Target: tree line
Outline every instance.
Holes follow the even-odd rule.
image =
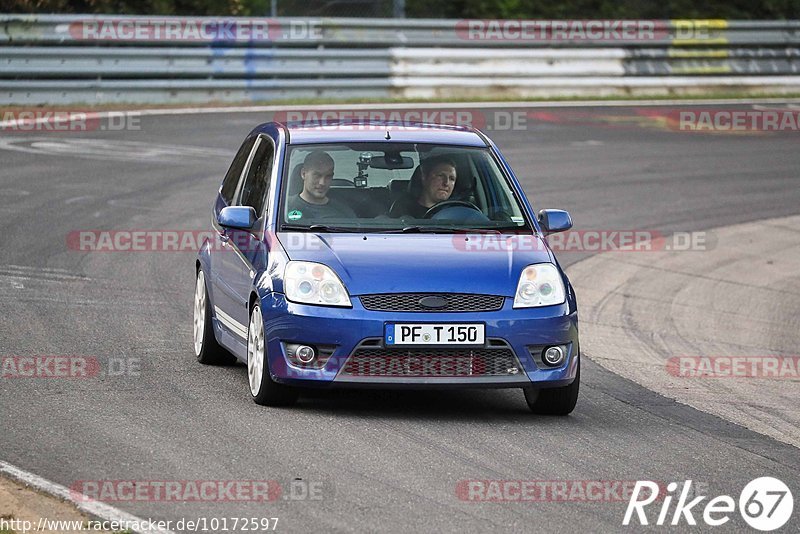
[[[459,19],[469,18],[490,19],[681,19],[689,18],[741,20],[800,19],[800,0],[563,0],[556,2],[544,0],[319,0],[310,2],[306,0],[1,0],[0,11],[10,13],[138,14],[159,15],[268,17],[275,13],[279,16],[294,17],[391,17],[395,12],[395,2],[403,2],[405,17]]]

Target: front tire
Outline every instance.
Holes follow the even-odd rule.
[[[199,363],[207,365],[232,365],[235,361],[235,357],[218,344],[214,334],[211,315],[209,299],[203,271],[199,269],[197,273],[194,303],[193,333],[195,354]]]
[[[578,397],[580,380],[580,361],[579,359],[575,379],[571,384],[563,387],[538,389],[539,388],[524,388],[524,395],[529,408],[533,413],[543,415],[558,415],[562,416],[570,414],[574,409],[576,405]]]
[[[250,391],[253,399],[258,405],[275,406],[287,406],[295,403],[298,397],[297,391],[284,385],[276,383],[271,379],[266,351],[266,345],[264,335],[264,325],[262,313],[259,304],[255,303],[251,309],[248,331],[247,356],[248,376]]]

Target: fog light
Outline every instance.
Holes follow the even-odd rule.
[[[336,345],[308,345],[301,343],[291,343],[283,342],[283,346],[287,360],[290,365],[304,369],[320,369],[324,367],[336,349]]]
[[[298,360],[303,363],[306,364],[313,362],[316,356],[315,351],[311,346],[300,345],[297,349],[295,354]]]
[[[561,346],[553,346],[546,349],[543,354],[543,359],[544,363],[550,366],[557,366],[563,363],[565,356],[565,349]]]

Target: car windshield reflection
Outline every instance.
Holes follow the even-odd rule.
[[[286,231],[424,233],[445,233],[469,231],[522,231],[530,229],[517,196],[488,149],[442,145],[397,143],[347,143],[291,146],[286,159],[281,204],[281,230]]]

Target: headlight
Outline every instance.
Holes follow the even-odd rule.
[[[330,268],[320,263],[300,261],[289,261],[286,266],[284,278],[285,293],[288,300],[293,302],[329,306],[340,306],[351,307],[350,297],[342,282]]]
[[[513,308],[537,307],[561,304],[565,301],[565,288],[559,272],[553,263],[541,263],[527,266],[522,272],[518,283]]]

